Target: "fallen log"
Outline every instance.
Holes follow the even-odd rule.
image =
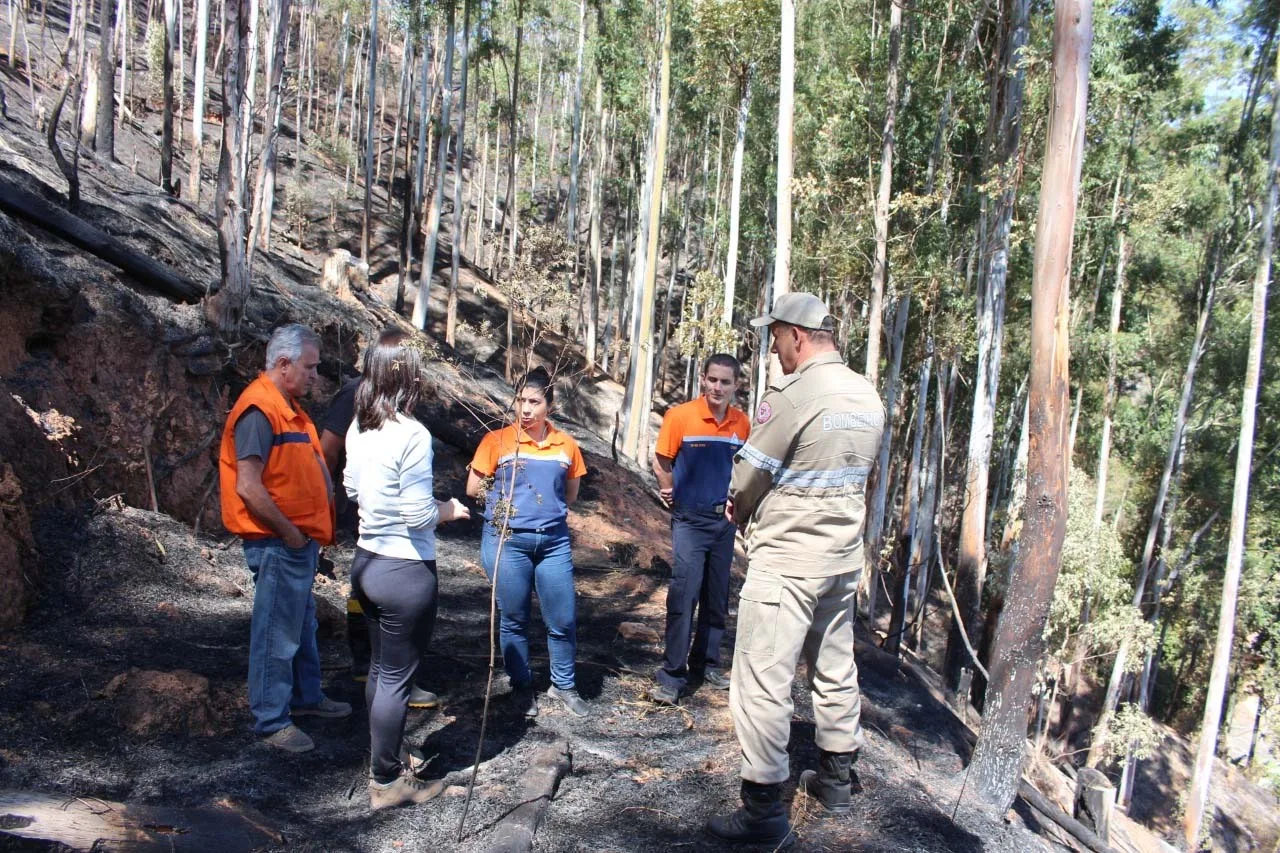
[[[538,749],[531,765],[521,778],[520,795],[520,804],[507,814],[494,830],[494,839],[489,849],[491,853],[525,853],[531,849],[534,835],[548,805],[555,794],[560,779],[571,769],[571,758],[569,745],[566,741]]]
[[[222,853],[237,853],[285,845],[285,838],[265,817],[246,807],[224,801],[209,807],[189,809],[111,802],[89,797],[81,798],[18,790],[0,790],[0,835],[59,844],[74,850],[127,850],[133,853],[152,851],[201,851],[216,850]]]
[[[39,196],[0,178],[0,210],[35,225],[115,266],[139,283],[171,299],[182,302],[199,302],[205,295],[205,288],[177,274],[164,264],[152,258],[123,246],[109,234],[77,216],[52,204]]]
[[[1061,828],[1087,848],[1095,853],[1117,853],[1114,849],[1104,842],[1090,829],[1064,812],[1036,789],[1036,788],[1024,779],[1019,784],[1018,795],[1043,816]]]

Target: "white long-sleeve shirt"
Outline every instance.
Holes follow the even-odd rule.
[[[387,421],[377,431],[360,431],[358,421],[353,421],[346,437],[346,460],[344,486],[348,496],[359,503],[359,547],[383,556],[405,559],[434,560],[435,556],[434,531],[440,517],[433,494],[432,439],[426,427],[409,416],[401,415]]]

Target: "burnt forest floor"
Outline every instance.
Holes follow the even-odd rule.
[[[343,604],[352,543],[330,549],[336,576],[319,578],[321,646],[327,693],[357,706],[349,720],[304,720],[318,747],[302,756],[286,755],[254,743],[244,689],[251,587],[238,542],[201,536],[164,515],[106,505],[84,525],[59,531],[58,567],[23,630],[0,645],[0,787],[168,806],[198,806],[227,799],[250,806],[279,824],[292,850],[486,850],[498,822],[518,804],[518,782],[535,749],[568,740],[573,762],[534,839],[535,850],[720,849],[700,828],[708,817],[737,804],[737,751],[725,693],[701,687],[678,709],[661,709],[643,700],[661,648],[621,639],[619,622],[640,621],[661,632],[661,577],[633,566],[591,566],[579,571],[579,685],[594,714],[573,719],[543,698],[541,715],[531,722],[516,715],[500,695],[493,699],[480,776],[461,843],[455,838],[466,789],[456,786],[426,805],[371,815],[364,790],[368,740],[361,685],[350,679]],[[797,850],[918,851],[1018,851],[1054,848],[1015,819],[1008,822],[965,799],[951,820],[970,737],[949,712],[900,672],[893,660],[859,643],[868,745],[858,765],[862,788],[849,817],[822,817],[788,784]],[[488,584],[477,563],[478,539],[474,528],[440,534],[441,609],[423,680],[443,695],[440,710],[410,713],[407,737],[431,757],[432,776],[466,768],[474,757],[487,671]],[[797,686],[793,734],[793,778],[816,761],[808,693]],[[545,643],[535,632],[536,669],[546,687]],[[174,681],[146,681],[147,672],[176,674]]]

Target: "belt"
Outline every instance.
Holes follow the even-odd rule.
[[[565,526],[566,522],[562,520],[548,525],[537,527],[508,527],[507,529],[513,533],[534,533],[541,534],[557,530]],[[489,525],[496,530],[500,530],[497,526],[490,523]]]
[[[727,502],[722,502],[715,504],[685,504],[677,503],[673,504],[673,510],[705,514],[711,514],[722,515],[726,512]]]

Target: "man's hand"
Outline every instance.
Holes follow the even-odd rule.
[[[284,544],[288,547],[296,550],[304,548],[309,542],[310,538],[295,527],[290,535],[283,537]]]
[[[732,499],[728,499],[726,502],[725,515],[725,519],[731,523],[735,523],[734,516],[734,503]]]
[[[672,486],[665,488],[660,488],[658,494],[663,503],[667,508],[671,508],[674,490]]]
[[[453,521],[466,520],[470,520],[470,509],[456,498],[452,498],[447,501],[437,501],[437,505],[440,523],[445,523]]]

